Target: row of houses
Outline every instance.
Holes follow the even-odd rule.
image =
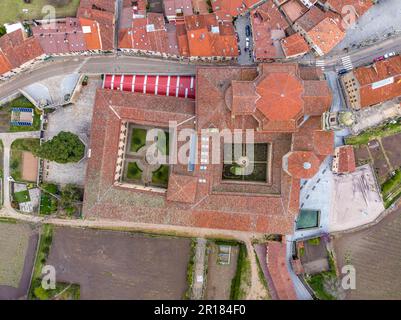
[[[0,38],[0,79],[6,79],[18,73],[27,68],[32,68],[35,64],[49,56],[53,55],[90,54],[110,51],[114,49],[115,6],[112,2],[104,0],[82,0],[79,7],[75,18],[68,18],[51,21],[40,22],[29,28],[33,36],[28,36],[28,32],[20,22],[17,28],[9,28],[11,31]]]
[[[79,54],[95,54],[110,52],[117,48],[127,54],[142,54],[196,60],[233,60],[239,55],[236,34],[232,20],[246,13],[250,13],[254,42],[254,55],[257,61],[282,57],[291,58],[305,54],[312,48],[316,54],[321,55],[327,53],[343,38],[345,33],[340,23],[340,0],[328,0],[316,6],[316,0],[211,0],[210,2],[198,0],[164,0],[162,10],[148,10],[149,6],[148,0],[123,0],[120,18],[116,33],[116,10],[117,2],[102,0],[81,0],[76,17],[40,22],[31,28],[32,36],[28,36],[24,28],[18,28],[8,33],[0,39],[0,70],[1,78],[7,78],[49,56]],[[367,2],[358,12],[362,15],[372,4],[372,0]],[[358,0],[359,5],[366,2]]]
[[[303,55],[311,51],[318,56],[322,56],[328,53],[345,38],[346,28],[351,25],[370,8],[374,5],[374,1],[368,0],[353,0],[349,1],[337,0],[273,0],[267,1],[258,7],[251,10],[250,15],[253,32],[254,48],[254,56],[257,61],[261,61],[280,58],[295,58]]]

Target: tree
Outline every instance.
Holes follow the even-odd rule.
[[[6,34],[6,32],[7,34],[6,29],[4,25],[0,25],[0,37]]]
[[[60,206],[66,211],[68,215],[72,215],[75,211],[75,204],[82,201],[83,193],[82,195],[82,190],[74,185],[70,184],[68,184],[62,189],[61,194]]]
[[[63,163],[78,162],[83,158],[85,150],[85,146],[81,141],[75,134],[68,132],[64,132],[62,131],[56,136],[52,139],[42,144],[36,154],[38,157],[59,163]]]

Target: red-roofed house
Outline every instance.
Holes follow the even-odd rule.
[[[164,13],[166,17],[169,21],[181,21],[185,18],[183,17],[189,15],[194,15],[192,4],[192,0],[163,0],[164,12]]]
[[[48,25],[46,24],[38,26],[33,26],[31,29],[34,37],[38,39],[45,53],[49,55],[60,55],[78,53],[88,50],[87,44],[80,21],[75,18],[66,18],[65,21],[56,21],[53,23]]]
[[[274,3],[267,2],[252,10],[250,15],[253,34],[253,42],[254,56],[257,61],[267,60],[284,57],[283,53],[281,49],[280,40],[284,38],[286,34],[286,30],[289,26],[286,20]]]
[[[361,108],[377,105],[391,99],[401,96],[401,56],[397,55],[388,59],[374,63],[366,67],[365,66],[359,67],[346,74],[341,78],[347,102],[350,107],[357,110]]]
[[[340,174],[346,174],[355,172],[356,168],[355,160],[354,147],[349,145],[345,146],[337,147],[335,150],[332,167],[332,171],[335,173]]]
[[[2,72],[2,77],[6,78],[27,68],[31,67],[36,63],[42,60],[45,56],[44,52],[38,40],[33,37],[26,37],[25,33],[20,29],[4,35],[0,39],[0,68]]]
[[[280,300],[296,300],[297,296],[295,290],[288,268],[288,263],[286,256],[286,243],[284,239],[283,243],[270,241],[267,244],[266,250],[267,250],[266,260],[269,275],[272,280],[272,284],[273,288],[269,288],[274,292],[276,297]]]
[[[249,12],[249,10],[256,7],[260,4],[264,2],[263,0],[211,0],[213,10],[216,14],[218,20],[223,21],[232,22],[233,18],[243,14]]]
[[[186,56],[193,60],[208,60],[212,59],[225,60],[230,60],[238,56],[238,46],[234,28],[232,23],[222,22],[217,20],[216,15],[212,13],[213,14],[185,16],[185,25],[177,25],[177,36],[179,49],[182,56]]]
[[[281,45],[286,58],[294,58],[299,57],[309,52],[310,49],[303,37],[296,33],[292,35],[281,40]]]
[[[129,28],[119,30],[119,48],[124,52],[129,53],[133,53],[141,52],[150,55],[158,55],[166,57],[178,57],[179,55],[178,45],[176,33],[176,26],[173,24],[166,24],[162,14],[154,13],[148,13],[146,17],[142,18],[136,18],[132,20],[132,26]]]
[[[94,51],[96,52],[113,50],[115,46],[115,3],[108,0],[85,0],[80,2],[80,6],[77,12],[77,17],[80,21],[83,30],[84,36],[88,50]]]

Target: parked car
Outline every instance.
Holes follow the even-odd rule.
[[[245,30],[246,36],[249,37],[250,37],[251,33],[251,29],[249,25],[246,25]]]
[[[374,58],[373,62],[376,62],[384,60],[386,58],[384,56],[380,56],[375,58]]]
[[[347,73],[349,71],[345,69],[342,69],[338,71],[338,75],[342,75]]]
[[[384,56],[385,59],[387,59],[396,55],[396,53],[394,52],[388,52],[390,53],[386,53]]]
[[[246,39],[245,48],[248,49],[249,49],[250,43],[250,39],[247,37]]]

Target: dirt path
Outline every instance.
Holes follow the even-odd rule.
[[[205,266],[206,250],[207,240],[203,238],[198,238],[197,240],[195,258],[195,262],[194,281],[192,289],[192,295],[191,300],[201,300],[203,297],[205,278],[204,280],[205,272]],[[202,281],[198,282],[201,277]]]
[[[247,296],[247,300],[264,300],[269,298],[269,292],[261,281],[259,275],[259,268],[255,251],[250,238],[245,241],[251,265],[251,286]]]

